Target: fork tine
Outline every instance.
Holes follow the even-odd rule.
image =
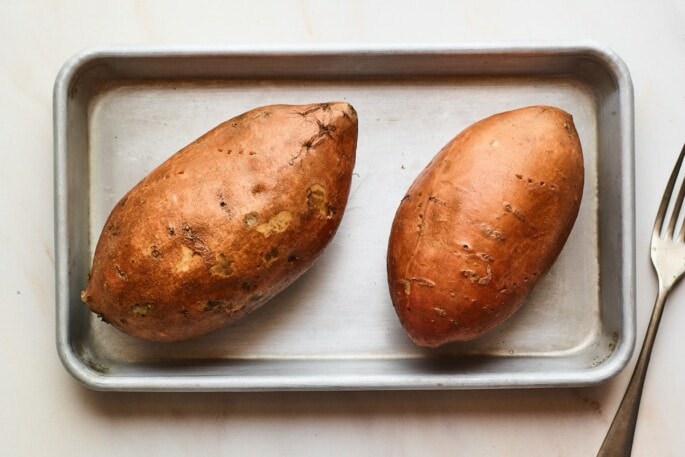
[[[685,220],[681,225],[680,232],[679,230],[678,240],[681,242],[685,242]],[[682,187],[685,188],[685,182],[684,180]],[[682,189],[681,188],[681,192],[685,193]]]
[[[681,210],[684,197],[685,197],[685,180],[682,181],[676,200],[673,206],[671,218],[670,218],[667,229],[667,233],[669,237],[673,238],[674,233],[677,220]],[[682,232],[682,226],[681,228],[681,234]]]
[[[680,232],[678,236],[678,240],[682,242],[685,242],[685,221],[681,226]]]
[[[657,214],[653,231],[653,236],[659,236],[661,232],[668,207],[673,191],[685,154],[685,145],[684,145],[677,160],[664,192]]]

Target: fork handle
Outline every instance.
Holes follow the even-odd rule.
[[[660,286],[652,314],[640,354],[627,388],[616,414],[599,451],[596,457],[627,457],[631,455],[633,440],[644,382],[658,328],[669,289],[664,287]]]

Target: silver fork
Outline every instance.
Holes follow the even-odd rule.
[[[651,239],[651,258],[658,277],[658,293],[643,345],[633,373],[623,398],[598,454],[598,457],[630,457],[643,387],[651,353],[665,303],[669,293],[685,272],[685,223],[676,234],[676,223],[682,207],[685,194],[685,179],[679,190],[671,212],[671,216],[668,225],[664,228],[666,216],[685,153],[685,145],[678,158],[666,187],[656,218]]]

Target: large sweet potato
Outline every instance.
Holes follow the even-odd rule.
[[[107,219],[96,248],[88,285],[82,296],[88,307],[114,326],[133,336],[154,341],[175,341],[202,335],[224,326],[257,308],[290,284],[310,267],[334,235],[343,215],[349,192],[357,142],[357,114],[350,104],[338,102],[300,106],[278,105],[259,108],[224,122],[172,156],[149,174],[120,200]]]

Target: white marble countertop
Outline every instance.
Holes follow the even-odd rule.
[[[427,1],[417,2],[360,1],[342,2],[286,1],[217,2],[143,1],[98,2],[75,0],[6,0],[0,3],[0,130],[3,164],[0,168],[0,237],[4,252],[0,259],[0,307],[0,351],[1,369],[0,455],[51,456],[214,455],[434,455],[595,456],[621,397],[633,365],[611,381],[593,388],[431,392],[336,392],[188,394],[107,393],[90,391],[80,386],[62,367],[55,350],[52,117],[52,84],[59,68],[70,55],[85,47],[112,44],[403,44],[577,40],[594,40],[618,52],[631,71],[635,93],[637,305],[637,336],[641,343],[656,292],[656,281],[648,257],[648,240],[662,188],[685,138],[685,3],[674,0],[542,1],[513,2],[502,0]],[[685,287],[678,288],[670,297],[654,351],[640,411],[633,456],[685,456],[685,394],[680,390],[685,372],[685,347],[680,340],[679,326],[685,323]]]

